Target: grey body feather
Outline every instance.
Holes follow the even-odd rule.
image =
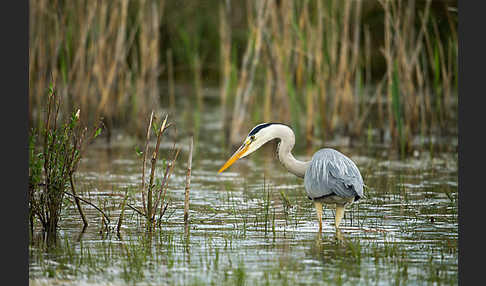
[[[304,181],[305,189],[307,194],[310,199],[320,199],[332,203],[336,199],[335,195],[342,198],[348,203],[363,197],[363,179],[355,163],[341,153],[333,149],[325,148],[318,151],[314,154],[310,163],[305,172]]]
[[[328,148],[321,149],[315,153],[310,161],[302,161],[298,160],[292,155],[291,151],[295,144],[295,137],[294,133],[290,127],[284,124],[278,123],[266,123],[258,125],[251,130],[245,142],[252,142],[244,156],[248,155],[270,140],[277,139],[281,140],[276,150],[280,161],[287,170],[299,177],[304,178],[304,184],[307,195],[309,198],[318,202],[329,204],[338,204],[343,205],[357,200],[363,196],[363,180],[358,168],[352,160],[336,150]]]
[[[267,142],[276,139],[280,140],[277,149],[278,158],[282,164],[288,171],[301,178],[304,178],[304,184],[307,195],[315,204],[317,216],[319,220],[319,232],[322,233],[322,204],[335,204],[335,221],[336,233],[338,236],[339,225],[344,215],[345,206],[363,197],[363,189],[364,185],[363,180],[358,168],[353,161],[341,153],[333,149],[325,148],[320,150],[315,153],[310,161],[301,161],[295,158],[291,152],[295,144],[295,137],[294,133],[290,127],[284,124],[278,123],[264,123],[256,126],[251,130],[243,144],[238,150],[225,164],[220,171],[236,160],[251,154]]]

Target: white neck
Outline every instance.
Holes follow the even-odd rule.
[[[270,127],[272,132],[272,139],[276,138],[280,140],[280,142],[277,147],[278,157],[280,161],[288,171],[299,177],[303,178],[306,170],[310,163],[310,161],[306,162],[298,160],[293,156],[291,152],[295,144],[295,137],[294,133],[291,128],[285,125],[281,124],[275,124]]]

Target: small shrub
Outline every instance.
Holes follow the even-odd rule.
[[[101,128],[97,125],[91,135],[87,137],[88,129],[80,126],[79,109],[70,116],[63,124],[59,123],[60,98],[56,94],[52,86],[49,89],[44,125],[37,129],[32,129],[29,135],[29,215],[32,234],[36,217],[41,223],[43,231],[47,232],[48,237],[56,233],[60,216],[64,196],[66,189],[71,188],[74,194],[73,176],[88,142],[100,134]]]

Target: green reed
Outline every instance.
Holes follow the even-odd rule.
[[[258,2],[248,1],[247,5],[248,21],[248,40],[243,60],[239,68],[240,74],[239,91],[233,94],[233,120],[231,124],[230,144],[236,144],[251,126],[263,120],[286,122],[296,130],[297,136],[306,137],[308,144],[335,131],[359,138],[370,121],[380,129],[390,131],[396,149],[403,155],[414,134],[432,134],[454,108],[456,92],[454,88],[457,52],[456,16],[446,12],[447,22],[440,27],[451,30],[450,34],[438,32],[440,10],[429,1],[422,3],[399,1],[395,2],[379,1],[374,6],[365,2],[309,1],[297,2],[288,0],[276,6],[273,2]],[[369,20],[383,23],[381,31],[368,29]],[[397,89],[399,90],[401,115],[397,114]],[[433,109],[428,108],[427,101],[434,101],[437,107]],[[376,85],[376,93],[364,88],[364,81],[369,89]],[[428,121],[430,117],[438,117],[437,123]],[[256,67],[250,64],[253,59],[259,59]],[[228,72],[225,72],[222,80],[228,82]],[[379,118],[373,116],[378,108]],[[389,87],[382,92],[381,85]],[[422,98],[426,101],[425,105],[419,102]],[[223,37],[231,33],[225,30]],[[260,36],[264,44],[259,46]],[[387,110],[382,110],[382,105],[387,106]],[[231,101],[225,97],[225,104]],[[375,70],[384,70],[381,74]],[[443,103],[448,97],[448,104]]]
[[[320,140],[332,139],[337,133],[359,139],[370,122],[381,132],[390,131],[395,142],[401,141],[396,130],[391,91],[395,71],[400,84],[403,113],[402,128],[408,141],[416,134],[433,135],[456,119],[457,93],[457,14],[450,2],[438,3],[427,1],[281,1],[248,1],[233,3],[227,1],[187,2],[182,5],[175,2],[127,1],[112,3],[92,3],[88,0],[66,3],[31,0],[29,64],[30,93],[29,121],[37,126],[43,100],[42,92],[52,78],[69,104],[61,112],[70,115],[73,105],[80,106],[88,120],[102,116],[107,126],[107,136],[117,127],[143,138],[144,127],[137,118],[146,117],[154,107],[159,109],[165,101],[173,109],[176,100],[186,96],[192,103],[191,108],[196,110],[195,123],[202,126],[199,116],[204,104],[204,86],[215,84],[220,87],[221,118],[232,144],[236,144],[249,128],[260,121],[280,121],[290,124],[309,146]],[[189,96],[179,95],[176,88],[176,82],[192,86]],[[169,92],[163,92],[158,85],[160,80],[169,80]],[[394,144],[396,150],[401,150],[400,144]]]
[[[29,119],[32,124],[40,119],[39,109],[46,102],[43,92],[52,80],[57,87],[61,97],[67,98],[66,105],[60,112],[65,115],[71,113],[73,107],[78,106],[83,112],[86,120],[91,121],[95,118],[104,117],[108,132],[122,123],[128,128],[134,128],[135,132],[142,132],[139,121],[129,119],[147,115],[150,109],[159,106],[159,91],[158,82],[160,66],[159,52],[160,44],[160,25],[164,8],[164,1],[153,2],[147,1],[95,2],[87,0],[72,2],[42,1],[30,1],[29,68]]]

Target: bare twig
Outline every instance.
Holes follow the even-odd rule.
[[[88,222],[87,220],[80,204],[80,200],[76,193],[74,186],[73,177],[71,172],[70,175],[70,179],[71,189],[74,195],[75,202],[82,219],[84,224],[84,228],[88,226]]]
[[[160,227],[161,223],[163,215],[164,215],[166,211],[169,204],[170,203],[166,203],[163,208],[161,207],[160,213],[158,221],[158,225],[160,229]]]
[[[128,203],[126,205],[130,208],[135,211],[140,215],[144,217],[146,217],[145,213],[144,213],[136,208],[136,207],[133,206]]]
[[[64,190],[64,194],[70,195],[71,196],[83,202],[92,206],[102,214],[104,218],[109,222],[107,223],[105,222],[106,227],[108,228],[108,226],[110,223],[111,222],[108,216],[98,207],[94,204],[78,196],[65,191]]]

